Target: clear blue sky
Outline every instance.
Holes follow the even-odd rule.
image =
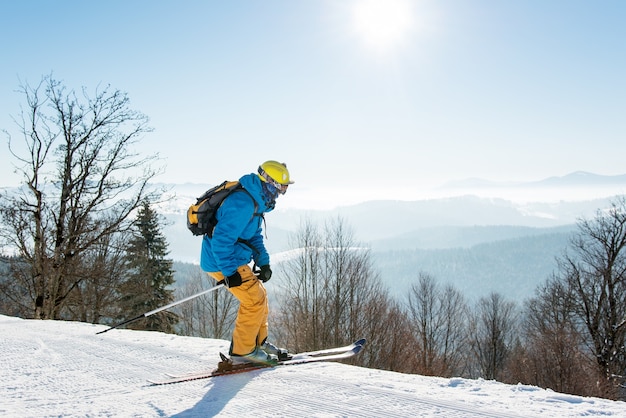
[[[535,180],[580,170],[609,175],[626,173],[626,0],[435,0],[421,1],[365,0],[161,1],[155,0],[69,1],[3,1],[0,7],[0,35],[3,43],[0,70],[0,127],[18,135],[10,116],[17,116],[24,97],[15,92],[21,81],[34,85],[47,73],[74,89],[108,84],[129,94],[132,107],[148,115],[155,130],[142,141],[147,152],[159,152],[167,166],[161,181],[215,183],[251,172],[266,158],[287,162],[296,183],[284,199],[306,199],[314,194],[334,201],[391,198],[400,190],[417,194],[447,181],[475,177],[499,181]],[[15,185],[3,134],[0,167],[2,185]]]

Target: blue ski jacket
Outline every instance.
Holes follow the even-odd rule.
[[[233,275],[239,266],[249,264],[253,259],[257,266],[269,265],[270,259],[265,246],[262,233],[263,216],[255,216],[255,204],[252,199],[256,202],[256,214],[262,214],[273,210],[273,204],[266,203],[262,190],[262,184],[257,174],[252,173],[243,176],[238,180],[246,191],[237,191],[231,194],[223,201],[216,214],[217,224],[214,229],[212,238],[204,235],[201,248],[200,267],[207,272],[221,272],[226,276]],[[239,241],[239,239],[247,241],[250,245]]]

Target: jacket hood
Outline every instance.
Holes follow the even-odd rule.
[[[261,181],[256,173],[253,173],[242,176],[239,181],[244,188],[250,193],[257,203],[261,212],[267,212],[271,211],[274,207],[274,202],[267,202],[263,194]]]

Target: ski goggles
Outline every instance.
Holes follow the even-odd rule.
[[[259,174],[262,176],[266,183],[276,189],[276,191],[282,195],[284,195],[286,192],[288,188],[289,184],[281,184],[276,181],[267,174],[264,170],[260,169],[259,170]]]

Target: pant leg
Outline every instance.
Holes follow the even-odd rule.
[[[249,266],[246,265],[238,267],[238,271],[242,278],[242,285],[228,289],[239,302],[239,308],[232,337],[231,354],[244,355],[251,353],[259,344],[265,340],[268,334],[268,316],[269,310],[266,291],[261,281],[256,278]],[[213,272],[208,274],[217,280],[222,280],[224,276],[219,272]]]

